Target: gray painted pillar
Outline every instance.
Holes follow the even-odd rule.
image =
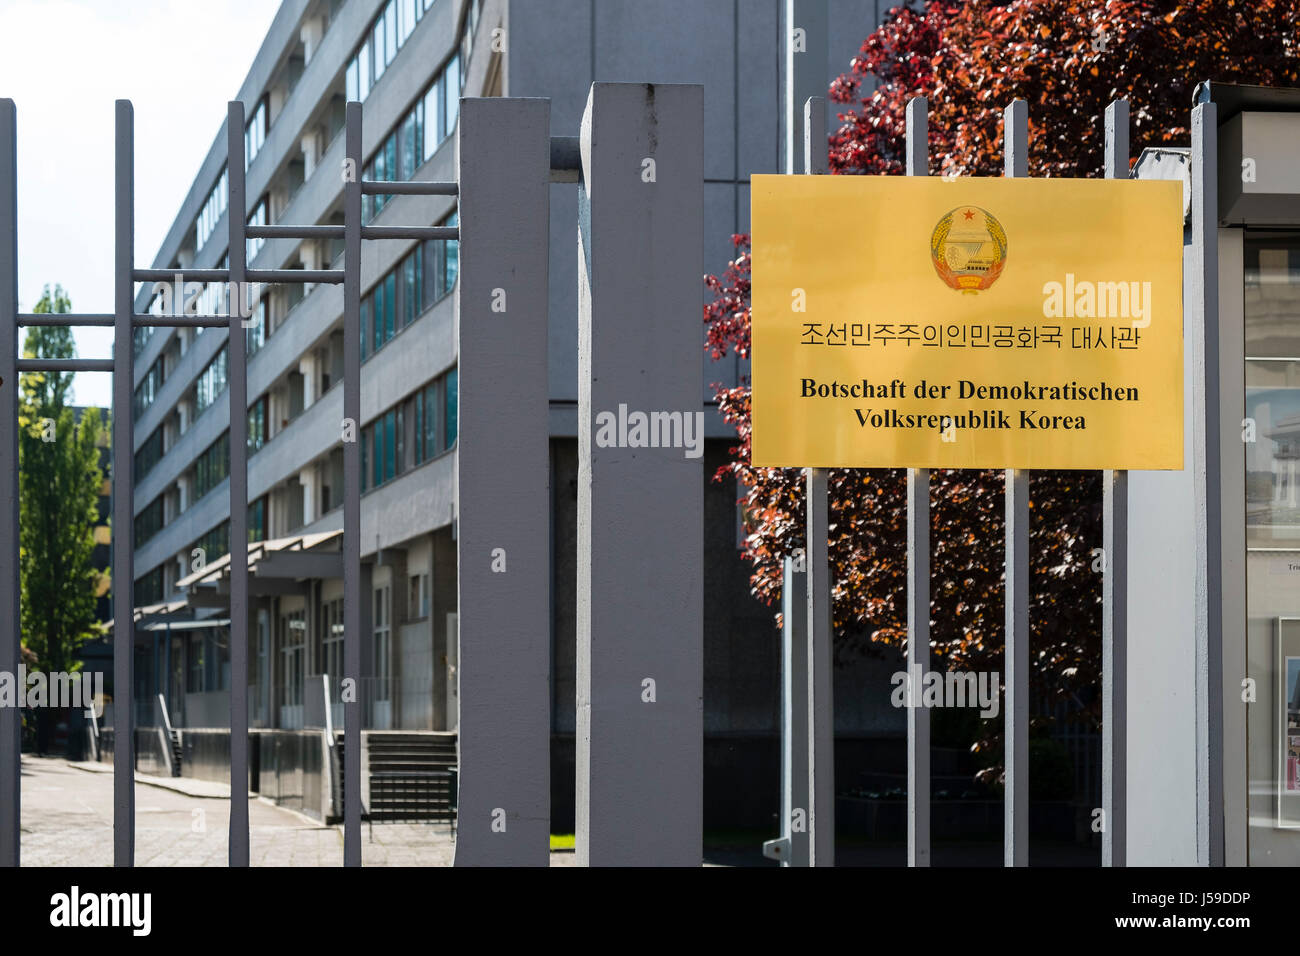
[[[1219,349],[1217,105],[1210,101],[1193,107],[1191,153],[1191,248],[1185,330],[1192,347],[1193,467],[1196,522],[1204,522],[1204,534],[1197,534],[1195,601],[1196,643],[1196,860],[1202,866],[1221,865],[1223,860],[1222,611],[1222,452]]]
[[[133,545],[132,539],[133,517],[133,323],[134,301],[133,262],[134,224],[133,109],[129,100],[115,101],[115,311],[113,357],[112,472],[112,581],[114,681],[114,866],[134,866],[134,696]]]
[[[550,566],[548,325],[549,283],[550,102],[545,99],[465,98],[460,109],[458,148],[460,268],[457,285],[460,438],[457,452],[460,681],[463,692],[459,738],[460,764],[456,865],[548,865],[550,824]]]
[[[785,558],[782,594],[782,779],[780,836],[788,841],[788,852],[781,866],[805,867],[809,865],[809,834],[807,820],[809,784],[808,767],[808,638],[806,601],[807,589],[806,570],[795,570],[796,559]],[[795,828],[795,812],[802,814],[799,826]],[[800,564],[806,568],[806,559]]]
[[[227,140],[229,295],[228,377],[229,429],[230,647],[231,678],[230,683],[230,774],[229,865],[236,868],[249,866],[248,683],[248,591],[247,374],[243,314],[246,273],[244,103],[237,100],[228,102]],[[307,635],[316,633],[309,627]]]
[[[930,570],[930,526],[930,469],[907,469],[907,516],[908,538],[907,672],[914,677],[928,673],[930,666]],[[930,865],[931,802],[930,731],[929,709],[922,706],[909,706],[907,712],[908,742],[908,866],[925,867]],[[910,176],[928,176],[928,102],[923,96],[909,100],[906,111],[906,173]],[[912,694],[920,693],[920,686],[912,686]]]
[[[1005,677],[1004,744],[1005,766],[1004,810],[1004,865],[1009,866],[1028,866],[1028,792],[1029,674],[1030,646],[1029,605],[1029,471],[1008,469],[1005,473],[1006,560],[1005,569],[1005,642],[1004,659]],[[1026,101],[1016,99],[1004,111],[1005,176],[1024,177],[1028,175],[1028,111]]]
[[[807,568],[808,788],[809,866],[833,866],[835,842],[834,807],[834,736],[832,579],[828,555],[829,500],[828,495],[829,469],[811,467],[807,472],[806,551]],[[808,174],[827,174],[828,160],[824,98],[810,97],[804,104],[804,168]]]
[[[819,105],[819,116],[824,128],[826,108],[828,49],[828,5],[826,0],[783,0],[781,29],[785,129],[784,134],[784,151],[785,171],[792,175],[809,171],[804,163],[805,121],[804,108],[809,98],[817,97]],[[824,135],[821,152],[826,153]]]
[[[701,86],[596,83],[591,90],[581,126],[582,181],[579,187],[579,419],[576,797],[577,861],[587,865],[700,865],[702,858],[702,698],[703,460],[699,281],[702,273],[703,91]],[[644,447],[633,416],[674,415],[683,427],[662,447]]]
[[[779,37],[782,80],[781,134],[785,174],[827,173],[827,149],[825,131],[825,101],[828,52],[828,17],[824,0],[784,0],[780,7]],[[809,665],[813,651],[809,643],[807,594],[808,574],[799,573],[800,601],[782,599],[788,605],[783,641],[783,705],[782,738],[783,771],[788,760],[790,773],[783,775],[782,804],[785,809],[780,833],[791,837],[787,866],[808,866],[811,862],[812,769],[810,763],[810,696],[813,680]],[[792,833],[791,813],[800,812],[802,829]],[[791,640],[795,641],[788,655],[784,651]],[[810,552],[805,548],[805,566]],[[819,479],[824,487],[825,473]]]
[[[344,223],[345,235],[343,297],[344,365],[343,408],[344,456],[343,554],[344,610],[344,679],[352,681],[353,700],[344,699],[344,866],[359,867],[362,861],[361,828],[361,726],[363,718],[362,668],[363,622],[368,631],[372,621],[362,615],[362,603],[370,600],[360,563],[360,445],[361,419],[360,384],[360,291],[362,139],[362,104],[351,102],[345,105]]]
[[[18,377],[15,364],[19,355],[17,261],[16,120],[16,107],[12,99],[0,99],[0,442],[0,457],[9,460],[0,470],[0,670],[17,675],[20,661],[20,647],[18,456]],[[13,706],[0,708],[0,841],[0,866],[17,867],[20,862],[20,816],[21,712]]]
[[[1103,561],[1102,722],[1102,866],[1126,866],[1126,810],[1124,801],[1126,784],[1127,680],[1128,478],[1127,471],[1103,471]],[[1129,106],[1127,100],[1117,100],[1108,106],[1105,116],[1105,176],[1109,179],[1127,179],[1129,170]]]

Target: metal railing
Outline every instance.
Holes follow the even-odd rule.
[[[115,105],[115,289],[113,313],[44,315],[17,312],[17,124],[15,102],[4,98],[0,104],[0,434],[9,464],[0,469],[0,499],[8,509],[0,521],[0,669],[18,670],[19,636],[17,462],[18,374],[24,372],[106,372],[113,375],[112,522],[117,529],[133,527],[133,452],[134,330],[149,327],[232,328],[232,315],[156,315],[135,313],[135,283],[175,281],[224,282],[234,291],[249,282],[290,284],[327,283],[343,285],[345,358],[344,365],[344,420],[360,432],[360,248],[362,239],[457,239],[457,227],[362,227],[361,196],[365,193],[458,195],[458,184],[363,182],[357,175],[363,167],[361,103],[348,103],[345,110],[344,225],[248,226],[245,221],[244,103],[232,100],[227,114],[229,267],[181,270],[136,267],[134,261],[134,123],[132,103],[119,99]],[[113,536],[114,683],[118,701],[114,749],[114,865],[134,865],[134,625],[131,592],[134,579],[134,557],[129,534]],[[232,793],[229,838],[229,865],[249,865],[248,774],[248,562],[245,548],[233,547],[229,575],[231,606],[231,767]],[[360,457],[358,440],[344,441],[344,575],[345,675],[361,674],[360,561]],[[244,335],[229,336],[228,399],[230,403],[230,541],[247,541],[247,359]],[[0,708],[0,865],[19,865],[20,719],[15,708]],[[18,349],[19,327],[113,327],[113,359],[20,359]],[[246,239],[250,238],[344,239],[343,269],[248,269]],[[345,866],[361,865],[359,704],[349,703],[345,732]],[[234,293],[227,299],[233,307],[241,298]]]

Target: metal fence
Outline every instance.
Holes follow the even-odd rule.
[[[457,239],[457,227],[364,226],[361,213],[362,194],[459,195],[455,182],[380,182],[362,180],[362,104],[348,102],[345,113],[344,220],[342,225],[246,225],[244,103],[234,100],[228,105],[227,138],[229,267],[179,270],[136,267],[133,256],[135,195],[133,110],[130,101],[118,100],[115,107],[115,310],[109,314],[19,314],[17,290],[17,123],[15,102],[0,99],[0,434],[7,463],[0,471],[0,556],[0,668],[18,672],[19,641],[17,448],[18,374],[25,372],[110,372],[113,376],[112,472],[114,676],[117,724],[114,728],[114,861],[117,866],[133,866],[135,831],[133,702],[134,683],[133,554],[129,529],[133,528],[133,332],[144,327],[228,328],[230,427],[230,527],[231,679],[230,706],[232,791],[229,842],[229,865],[248,866],[248,655],[247,466],[247,391],[245,337],[236,333],[243,325],[248,283],[343,285],[344,380],[343,389],[344,500],[343,573],[344,582],[345,674],[355,680],[361,676],[360,450],[360,256],[362,239]],[[18,358],[18,329],[39,326],[113,328],[113,359],[35,360]],[[0,865],[19,864],[20,763],[19,718],[15,708],[0,708]],[[135,283],[186,281],[226,284],[227,315],[155,315],[134,313]],[[341,239],[344,246],[342,269],[249,269],[246,239]],[[361,865],[360,795],[362,702],[358,693],[345,702],[345,865]]]

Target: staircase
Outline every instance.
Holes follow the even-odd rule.
[[[172,757],[172,777],[181,777],[181,773],[183,753],[180,731],[173,729],[167,733],[167,735]]]
[[[367,733],[370,783],[369,819],[373,822],[455,822],[457,795],[457,738],[455,733],[425,732],[374,732]]]

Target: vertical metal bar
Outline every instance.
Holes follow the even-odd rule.
[[[1103,470],[1103,562],[1102,721],[1102,866],[1126,866],[1126,824],[1125,791],[1126,787],[1127,677],[1128,477],[1126,471]],[[1108,106],[1105,115],[1105,176],[1109,179],[1127,179],[1129,170],[1129,106],[1127,100],[1116,100]]]
[[[0,670],[15,675],[19,673],[20,653],[18,446],[18,399],[19,381],[16,367],[19,345],[18,331],[16,141],[16,106],[12,99],[0,99],[0,443],[0,458],[6,459],[0,467]],[[16,867],[20,864],[21,721],[18,707],[0,707],[0,851],[0,866]]]
[[[550,104],[545,98],[465,98],[458,121],[458,154],[460,251],[457,284],[457,339],[460,434],[457,456],[459,676],[462,703],[459,728],[460,786],[455,864],[548,866],[550,823],[550,628],[538,624],[551,618],[549,390],[548,379]]]
[[[230,690],[231,761],[230,772],[229,866],[235,867],[249,866],[248,673],[248,578],[247,385],[244,319],[252,298],[246,293],[245,180],[244,104],[237,100],[228,102],[227,143],[229,292],[228,379],[229,414],[230,642],[231,685]]]
[[[1029,472],[1022,470],[1006,470],[1005,475],[1005,648],[1004,652],[1005,682],[1004,748],[1005,764],[1004,809],[1004,865],[1009,866],[1028,866],[1028,766],[1030,637],[1029,618]],[[1028,112],[1026,100],[1014,100],[1004,111],[1005,176],[1024,177],[1028,175]]]
[[[352,696],[344,702],[344,866],[361,866],[361,805],[362,639],[360,537],[360,333],[362,125],[362,104],[350,101],[345,108],[344,220],[345,230],[344,269],[344,383],[343,387],[344,433],[344,524],[343,547],[344,607],[344,676],[352,682]]]
[[[822,109],[821,120],[825,124],[825,95],[828,88],[827,69],[829,50],[828,10],[826,0],[785,0],[782,6],[782,66],[784,70],[784,147],[785,173],[798,174],[809,172],[809,168],[804,164],[805,122],[804,106],[809,98],[816,97]],[[825,153],[825,140],[823,136],[820,152]]]
[[[930,667],[930,469],[907,469],[907,517],[908,539],[907,671],[910,688],[907,711],[908,745],[907,816],[908,866],[928,867],[931,859],[930,835],[931,831],[930,724],[928,708],[913,705],[919,702],[920,682]],[[906,175],[928,176],[928,101],[923,97],[913,97],[906,107]]]
[[[112,579],[114,678],[114,866],[134,866],[134,827],[135,823],[134,772],[135,762],[134,715],[133,526],[133,331],[134,153],[133,107],[129,100],[115,101],[115,297],[112,458],[113,566]]]
[[[1185,333],[1192,343],[1193,464],[1198,548],[1196,571],[1196,634],[1197,862],[1204,867],[1223,863],[1222,615],[1222,453],[1218,308],[1219,286],[1217,184],[1217,106],[1211,101],[1194,106],[1192,118],[1190,302]]]
[[[828,468],[811,468],[807,480],[807,524],[808,640],[808,769],[810,866],[834,866],[835,837],[834,776],[834,729],[832,580],[828,556]],[[804,169],[808,175],[828,174],[828,159],[824,97],[811,97],[804,103]]]
[[[783,573],[782,606],[782,782],[780,835],[788,841],[788,853],[781,866],[804,867],[809,866],[810,842],[806,819],[809,789],[808,762],[808,672],[807,583],[805,570],[795,570],[795,559],[785,558]],[[799,828],[795,829],[796,813],[802,817]]]
[[[578,192],[579,416],[576,797],[576,849],[579,865],[701,865],[703,855],[703,590],[702,359],[697,332],[674,318],[698,308],[697,281],[702,259],[703,145],[703,88],[698,85],[595,83],[580,126],[583,177]],[[656,413],[679,417],[683,432],[651,448],[634,437],[632,418]]]

